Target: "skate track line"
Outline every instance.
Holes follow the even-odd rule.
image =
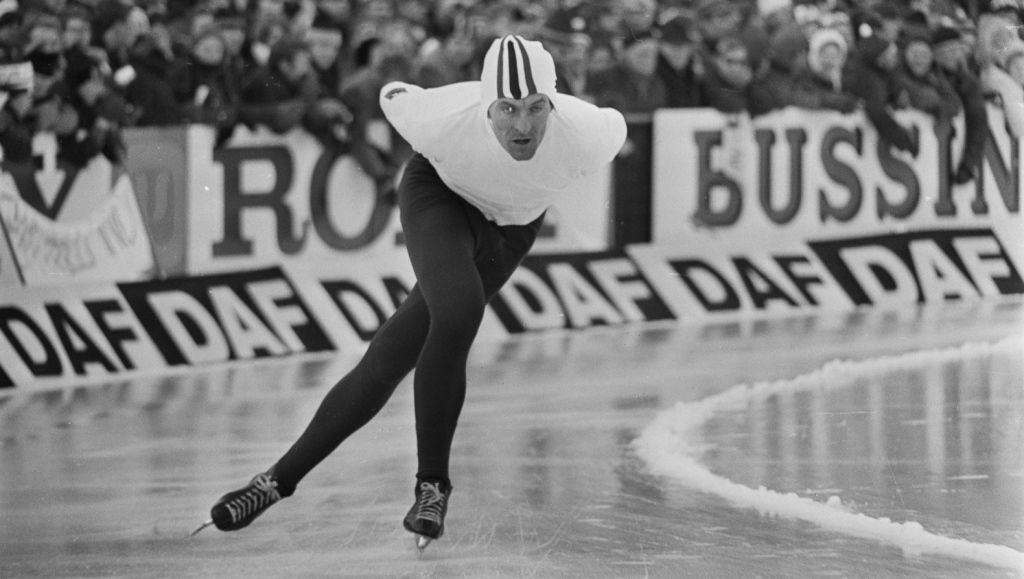
[[[1021,356],[1024,344],[1020,337],[1012,337],[993,344],[968,343],[958,347],[922,351],[857,361],[835,360],[811,372],[792,379],[738,385],[697,402],[682,403],[661,412],[632,444],[636,452],[648,465],[652,473],[668,477],[692,489],[717,495],[738,507],[755,509],[759,514],[806,521],[828,530],[855,537],[879,541],[897,546],[907,555],[932,554],[967,560],[1016,571],[1024,570],[1024,553],[1007,546],[969,541],[931,533],[915,521],[895,522],[886,517],[877,518],[855,512],[843,506],[838,497],[833,496],[823,503],[791,493],[782,493],[762,487],[754,489],[713,473],[701,461],[700,428],[718,412],[745,409],[749,400],[767,397],[777,393],[795,393],[817,389],[834,390],[852,385],[860,377],[878,377],[894,370],[923,367],[949,361],[982,358],[1004,352]]]

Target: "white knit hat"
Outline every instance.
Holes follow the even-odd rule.
[[[554,61],[551,55],[540,42],[527,40],[517,35],[507,35],[494,41],[485,56],[481,76],[481,106],[486,110],[497,98],[521,99],[533,94],[544,94],[550,97],[556,93],[556,77]]]

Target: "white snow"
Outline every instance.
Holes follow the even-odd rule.
[[[671,478],[690,488],[722,497],[738,507],[751,508],[763,515],[803,520],[828,530],[851,536],[879,541],[899,547],[908,555],[933,554],[963,559],[1017,571],[1024,570],[1024,553],[1004,545],[974,542],[944,536],[927,531],[916,521],[896,522],[884,517],[878,518],[855,512],[844,505],[838,496],[831,496],[823,503],[791,493],[783,493],[762,487],[754,489],[715,474],[700,461],[703,449],[700,439],[701,427],[718,412],[744,409],[750,400],[763,399],[774,394],[822,389],[826,391],[850,386],[858,379],[877,377],[897,369],[920,368],[951,361],[983,358],[995,355],[1023,355],[1024,343],[1019,336],[993,343],[968,343],[956,348],[937,349],[857,361],[833,361],[810,373],[787,380],[738,385],[716,395],[691,403],[681,403],[660,413],[633,444],[637,454],[645,460],[653,473]]]

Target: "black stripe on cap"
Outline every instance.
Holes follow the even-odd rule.
[[[537,93],[536,85],[534,81],[531,64],[525,46],[519,37],[513,36],[516,43],[520,48],[522,54],[524,71],[524,75],[527,85],[527,95],[531,95]]]
[[[504,65],[505,45],[503,41],[499,48],[498,61],[496,71],[496,75],[497,89],[496,94],[498,98],[507,98],[503,90],[504,86],[503,82],[504,70]]]
[[[509,58],[508,71],[510,95],[513,99],[519,99],[523,98],[522,89],[519,82],[518,61],[513,40],[509,40],[507,44],[508,48],[508,54]]]

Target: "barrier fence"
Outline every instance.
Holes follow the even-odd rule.
[[[993,106],[981,178],[965,185],[953,185],[950,168],[962,145],[962,126],[938,126],[926,115],[902,110],[899,120],[914,127],[922,145],[916,157],[888,150],[862,116],[788,110],[753,119],[702,109],[661,110],[652,117],[631,119],[628,143],[611,167],[564,194],[552,211],[535,250],[492,304],[480,334],[492,337],[534,331],[733,315],[740,318],[870,306],[899,307],[951,300],[978,300],[1023,293],[1024,229],[1020,213],[1022,169],[1020,144],[1006,133],[1000,111]],[[322,147],[308,134],[241,130],[216,150],[212,130],[199,126],[129,130],[127,167],[113,167],[100,157],[79,171],[59,163],[53,139],[37,139],[37,162],[31,167],[4,165],[0,184],[0,388],[93,379],[193,365],[361,348],[415,283],[403,249],[395,207],[381,197],[350,155]]]

